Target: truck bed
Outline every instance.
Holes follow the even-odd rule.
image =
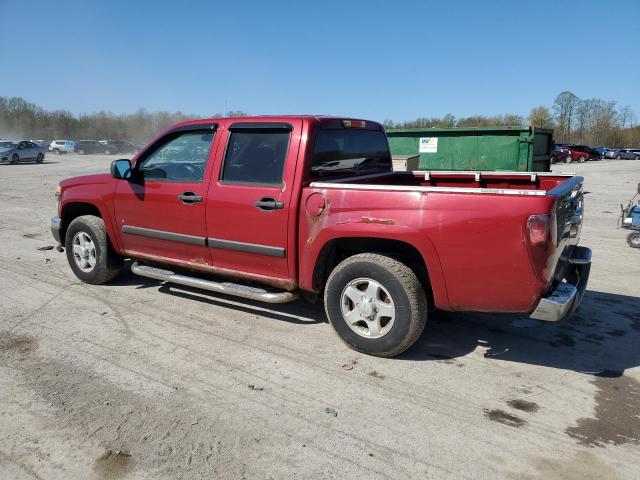
[[[510,313],[530,313],[542,298],[559,285],[565,277],[568,260],[578,242],[582,220],[582,178],[571,174],[504,172],[393,172],[311,182],[303,193],[302,205],[307,205],[307,198],[314,195],[325,199],[326,209],[316,217],[302,209],[300,219],[301,235],[299,244],[302,288],[313,289],[307,258],[316,258],[327,238],[383,238],[407,242],[425,259],[436,307],[447,310],[486,311]],[[549,240],[544,244],[548,247],[541,259],[534,258],[527,244],[528,221],[541,216],[549,222]]]

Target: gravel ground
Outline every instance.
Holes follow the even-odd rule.
[[[299,302],[278,307],[166,285],[125,273],[106,287],[81,284],[72,274],[63,254],[41,248],[52,246],[48,219],[55,214],[54,187],[59,180],[77,174],[108,171],[109,156],[49,156],[43,165],[0,166],[0,479],[246,478],[251,479],[282,478],[587,479],[640,479],[640,251],[626,246],[626,232],[615,228],[620,203],[631,198],[640,179],[640,161],[604,161],[553,167],[585,175],[586,215],[581,243],[594,249],[594,262],[589,288],[579,315],[558,324],[545,324],[520,317],[439,313],[430,318],[420,342],[396,360],[368,357],[345,348],[324,318],[322,306]]]

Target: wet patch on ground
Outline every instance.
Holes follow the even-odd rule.
[[[513,408],[521,411],[530,412],[536,412],[540,409],[537,403],[524,400],[520,399],[513,399],[508,401],[507,400],[507,405]]]
[[[103,480],[116,480],[122,478],[134,468],[134,462],[132,456],[128,452],[108,450],[96,460],[94,466],[94,470],[98,479]]]
[[[9,355],[18,355],[22,356],[27,355],[35,349],[37,345],[35,340],[30,337],[22,335],[16,335],[11,332],[5,331],[0,331],[0,354]]]
[[[527,422],[523,419],[517,416],[504,411],[499,409],[484,409],[484,414],[489,420],[509,426],[517,428],[523,427]]]
[[[628,376],[623,375],[618,371],[604,371],[590,382],[598,389],[594,397],[596,402],[594,416],[578,419],[575,426],[568,428],[564,431],[582,445],[592,447],[603,447],[607,445],[616,445],[629,444],[640,445],[640,402],[640,382]]]

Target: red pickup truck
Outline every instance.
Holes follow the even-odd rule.
[[[312,116],[255,117],[206,119],[179,124],[163,132],[131,160],[115,160],[109,173],[66,179],[57,187],[58,215],[52,219],[52,232],[76,276],[86,283],[101,284],[112,280],[123,267],[123,259],[130,257],[132,273],[160,280],[271,303],[294,301],[301,292],[323,296],[326,314],[339,336],[352,348],[368,354],[390,357],[401,353],[416,341],[424,327],[429,309],[527,314],[539,320],[561,320],[579,307],[589,277],[591,250],[577,246],[581,230],[583,197],[581,176],[549,173],[469,172],[393,172],[386,135],[380,123],[355,119]]]

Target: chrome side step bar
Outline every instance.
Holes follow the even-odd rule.
[[[164,269],[142,265],[135,261],[131,266],[131,270],[134,274],[158,280],[206,290],[215,292],[268,303],[275,304],[290,302],[298,298],[298,294],[294,292],[283,291],[277,292],[271,292],[259,288],[227,282],[217,282],[179,274]]]

